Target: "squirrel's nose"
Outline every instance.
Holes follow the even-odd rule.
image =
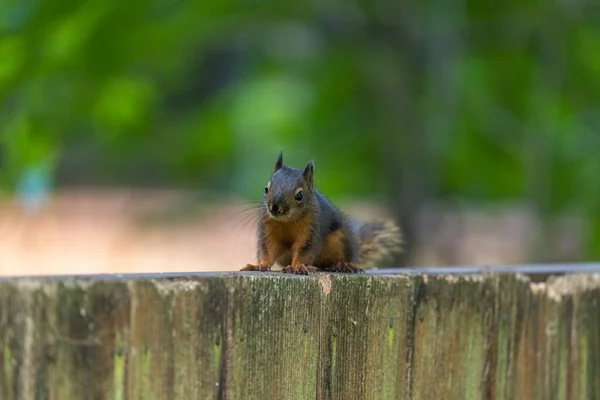
[[[280,208],[278,204],[274,203],[275,204],[271,204],[270,209],[270,211],[274,214],[278,214],[280,210]]]

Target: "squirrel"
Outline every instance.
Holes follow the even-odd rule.
[[[390,258],[402,250],[402,235],[398,226],[390,221],[383,222],[377,221],[362,223],[352,220],[319,191],[314,186],[314,164],[311,160],[304,169],[291,168],[283,164],[283,155],[281,151],[272,172],[271,177],[264,189],[264,195],[258,220],[257,264],[248,264],[240,271],[270,271],[272,266],[277,262],[284,266],[282,273],[306,274],[319,271],[359,273],[385,258]]]

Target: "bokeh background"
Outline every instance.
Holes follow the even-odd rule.
[[[469,265],[592,261],[600,256],[600,3],[588,0],[547,2],[507,1],[490,4],[474,1],[308,1],[292,3],[218,0],[163,1],[67,0],[62,1],[6,0],[0,3],[0,274],[233,270],[254,259],[253,212],[280,149],[286,163],[300,168],[314,158],[318,188],[356,218],[395,218],[404,228],[407,250],[394,266]]]

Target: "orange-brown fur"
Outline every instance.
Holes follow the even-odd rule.
[[[280,260],[286,265],[291,263],[292,266],[297,268],[299,265],[304,264],[303,260],[298,256],[298,251],[307,241],[311,226],[313,222],[313,216],[308,214],[295,221],[283,222],[272,220],[265,221],[265,232],[267,239],[267,253],[276,255],[275,261]]]
[[[316,263],[319,265],[335,265],[345,260],[344,243],[344,235],[342,231],[337,231],[328,235],[326,242]]]

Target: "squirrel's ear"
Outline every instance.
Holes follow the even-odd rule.
[[[314,176],[314,166],[313,161],[310,161],[303,171],[303,175],[304,179],[308,185],[308,186],[311,190],[313,188]]]
[[[273,172],[275,172],[280,169],[281,169],[283,165],[282,152],[281,150],[275,165],[274,168]]]

